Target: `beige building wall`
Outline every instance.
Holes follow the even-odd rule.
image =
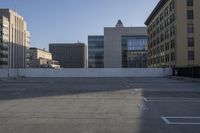
[[[194,36],[195,46],[194,50],[195,54],[195,60],[194,62],[195,66],[200,66],[200,0],[195,0],[194,3],[193,7],[194,13],[194,26],[195,24],[194,33],[195,33]]]
[[[187,37],[187,10],[186,1],[175,0],[175,8],[176,24],[176,33],[175,38],[176,36],[176,67],[187,67],[188,63],[188,55],[187,50],[188,52]]]
[[[187,6],[187,0],[160,0],[160,1],[145,23],[147,24],[148,30],[149,41],[148,42],[148,52],[149,54],[148,59],[149,63],[149,67],[161,67],[165,66],[170,67],[179,67],[177,68],[183,67],[200,66],[200,16],[199,11],[200,5],[200,1],[198,0],[193,0],[193,6]],[[170,14],[174,13],[175,15],[175,21],[169,25],[174,25],[175,33],[174,35],[169,38],[174,38],[175,42],[175,48],[171,48],[168,50],[161,51],[161,49],[157,46],[161,46],[164,44],[161,42],[155,46],[152,46],[152,42],[156,39],[151,37],[156,28],[151,29],[152,26],[155,22],[157,18],[159,18],[160,14],[165,11],[166,7],[169,7],[171,2],[174,2],[174,10],[170,12]],[[153,61],[153,64],[151,59],[160,58],[171,52],[175,52],[175,59],[176,60],[167,62],[165,57],[163,62],[160,63]],[[188,19],[187,16],[187,11],[189,10],[193,10],[194,14],[194,19],[192,20]],[[190,37],[194,37],[194,47],[190,46],[188,46],[188,38]],[[189,33],[188,30],[188,24],[194,24],[194,33]],[[194,51],[194,60],[189,60],[188,57],[188,51]],[[164,32],[168,30],[169,26],[168,27],[164,27]],[[154,49],[158,49],[159,52],[155,54]],[[168,16],[164,18],[164,22],[169,17],[170,16]],[[165,40],[164,43],[169,42],[169,40]],[[161,34],[160,30],[158,34],[159,37]],[[171,58],[171,53],[170,55],[170,60]],[[161,4],[160,3],[165,3],[163,4],[165,5]]]
[[[52,60],[52,54],[46,51],[45,51],[38,49],[37,50],[37,59],[42,58]]]
[[[9,24],[9,43],[8,41],[9,49],[9,68],[24,68],[28,66],[28,59],[27,61],[28,55],[28,49],[30,45],[30,34],[27,28],[27,25],[25,21],[22,16],[21,16],[17,13],[9,9],[0,9],[0,16],[4,16],[4,17],[8,18]]]
[[[104,30],[104,67],[107,68],[121,68],[122,66],[122,36],[137,36],[141,35],[143,36],[147,34],[146,31],[146,27],[105,27]]]
[[[30,58],[33,59],[38,59],[42,58],[45,59],[52,60],[52,54],[44,50],[36,48],[30,48],[29,54],[30,52]]]
[[[41,68],[39,67],[47,68],[54,67],[51,65],[55,65],[59,67],[59,65],[57,61],[52,60],[52,55],[51,53],[41,49],[37,48],[30,48],[30,67],[33,68]]]

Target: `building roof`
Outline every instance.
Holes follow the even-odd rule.
[[[156,15],[160,10],[166,3],[168,0],[160,0],[159,2],[151,13],[150,15],[145,22],[145,23],[147,26]]]
[[[1,14],[8,13],[13,13],[14,14],[21,19],[24,20],[24,18],[16,11],[9,8],[1,8],[0,10]]]
[[[46,50],[34,47],[31,47],[30,50],[39,50],[44,52],[51,53],[47,51]]]
[[[76,46],[79,45],[77,46],[84,45],[86,44],[82,43],[50,43],[49,46],[51,45],[52,46],[68,46],[72,45]]]

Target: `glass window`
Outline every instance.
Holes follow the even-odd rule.
[[[187,18],[189,19],[193,19],[193,10],[188,10],[187,13]]]
[[[193,0],[187,0],[187,6],[193,6]]]
[[[128,50],[145,50],[145,47],[147,43],[147,39],[129,39],[127,40]]]
[[[188,33],[194,33],[194,24],[188,24]]]
[[[189,47],[193,47],[194,45],[194,38],[193,37],[189,37],[188,40],[188,45]]]
[[[174,8],[174,2],[173,0],[170,4],[170,10],[171,12]]]
[[[194,60],[194,51],[188,51],[188,60]]]

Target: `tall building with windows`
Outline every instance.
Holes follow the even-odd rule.
[[[17,13],[9,9],[0,9],[0,68],[25,68],[29,66],[29,52],[28,54],[30,43],[30,34],[28,30],[27,29],[27,25],[23,17],[21,16]]]
[[[9,42],[9,37],[8,39],[9,31],[9,23],[8,18],[4,17],[5,16],[0,16],[0,68],[7,68],[8,66],[8,49],[9,51],[8,44],[5,42]]]
[[[88,36],[88,67],[91,68],[103,68],[104,66],[104,36]]]
[[[175,68],[178,70],[183,70],[188,68],[199,67],[200,65],[200,16],[199,12],[200,4],[200,0],[160,0],[155,8],[148,18],[145,23],[148,28],[148,67],[170,67]]]
[[[59,61],[61,69],[62,68],[86,68],[87,62],[86,64],[87,50],[86,45],[83,43],[79,43],[80,42],[76,43],[55,43],[49,44],[49,51],[52,55],[53,60]]]
[[[121,20],[119,20],[116,25],[115,27],[105,27],[104,30],[104,36],[89,36],[88,39],[88,45],[89,67],[98,68],[99,68],[99,63],[105,68],[143,68],[147,67],[147,31],[146,27],[124,27],[124,26]]]

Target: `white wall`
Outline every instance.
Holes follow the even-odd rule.
[[[11,77],[16,77],[17,75],[17,70],[15,69],[0,69],[0,78]]]
[[[20,76],[31,77],[162,77],[170,75],[172,75],[172,69],[168,68],[165,69],[161,68],[135,68],[131,69],[117,68],[105,68],[103,69],[10,69],[9,72],[9,76],[12,77]],[[6,69],[0,69],[0,77],[8,77],[8,70]]]
[[[8,75],[8,71],[7,73],[8,69],[6,72],[6,69],[0,69],[0,77],[7,77]]]

